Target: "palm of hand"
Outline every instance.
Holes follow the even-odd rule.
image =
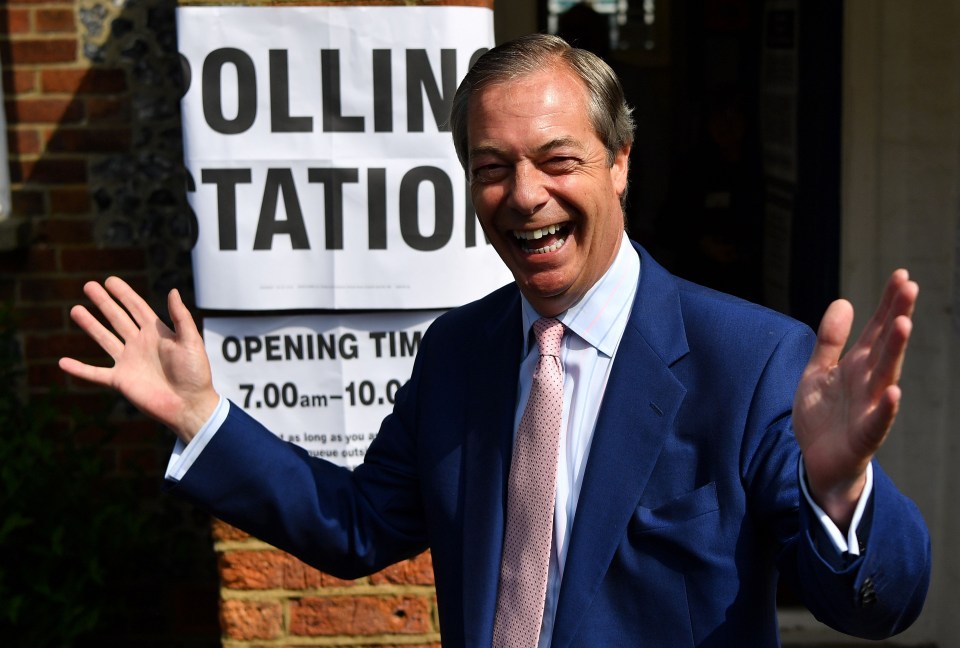
[[[801,379],[794,399],[793,418],[794,430],[802,453],[809,486],[815,499],[834,517],[832,511],[844,511],[838,517],[844,518],[851,503],[858,499],[864,483],[866,467],[887,436],[897,412],[900,399],[899,376],[911,328],[911,316],[918,292],[918,286],[909,280],[906,271],[899,270],[891,276],[879,306],[850,350],[841,359],[841,354],[849,336],[853,319],[853,306],[841,299],[830,305],[822,320],[813,353]]]
[[[146,414],[158,420],[171,423],[177,419],[177,413],[189,406],[184,395],[197,393],[211,382],[210,368],[201,343],[197,349],[192,341],[179,339],[158,317],[154,322],[148,323],[131,339],[126,340],[122,353],[115,358],[111,385]]]
[[[185,441],[189,441],[216,406],[220,396],[213,389],[209,362],[197,327],[176,291],[171,292],[168,303],[175,330],[168,328],[145,301],[122,280],[110,277],[103,286],[93,282],[87,284],[83,289],[113,329],[108,329],[82,305],[71,310],[72,319],[115,361],[113,367],[97,367],[69,358],[61,359],[60,366],[68,373],[88,381],[116,389],[141,411],[171,428]]]
[[[884,390],[877,394],[871,384],[872,369],[869,365],[869,351],[854,347],[837,365],[826,367],[808,367],[797,389],[793,412],[794,430],[804,458],[805,468],[811,485],[830,485],[829,490],[849,487],[855,484],[865,472],[868,463],[885,438],[896,410],[896,398]]]

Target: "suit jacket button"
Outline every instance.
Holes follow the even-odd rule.
[[[877,596],[873,579],[870,577],[866,577],[861,584],[859,591],[860,607],[866,607],[871,606],[876,603]]]

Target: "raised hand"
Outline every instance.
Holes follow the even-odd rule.
[[[848,525],[865,482],[866,467],[887,436],[897,412],[901,394],[898,382],[912,324],[911,317],[919,289],[902,268],[891,275],[879,305],[854,345],[840,358],[852,327],[853,309],[849,302],[840,299],[829,306],[821,322],[814,350],[797,390],[793,408],[793,425],[802,453],[811,495],[840,528],[845,529]]]
[[[99,367],[83,363],[71,358],[62,358],[59,364],[64,371],[79,378],[117,390],[142,412],[168,426],[187,443],[216,408],[219,398],[212,385],[210,366],[201,336],[193,319],[176,289],[168,296],[168,308],[175,330],[166,326],[147,303],[127,283],[113,276],[103,283],[89,282],[84,287],[84,293],[103,315],[113,330],[108,329],[83,306],[75,306],[70,313],[72,318],[114,361],[113,367]]]

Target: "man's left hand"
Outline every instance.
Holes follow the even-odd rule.
[[[912,324],[911,318],[919,290],[918,284],[910,280],[906,270],[900,269],[892,273],[878,307],[854,345],[841,357],[852,327],[853,309],[849,301],[837,300],[829,306],[820,324],[815,347],[796,392],[793,408],[794,429],[801,449],[810,492],[814,499],[842,531],[847,529],[864,486],[867,465],[886,438],[897,412],[901,395],[898,383]]]

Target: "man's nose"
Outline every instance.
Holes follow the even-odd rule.
[[[549,200],[549,193],[547,189],[544,174],[532,164],[525,163],[515,166],[513,185],[510,192],[510,207],[523,214],[533,214],[540,210]]]

